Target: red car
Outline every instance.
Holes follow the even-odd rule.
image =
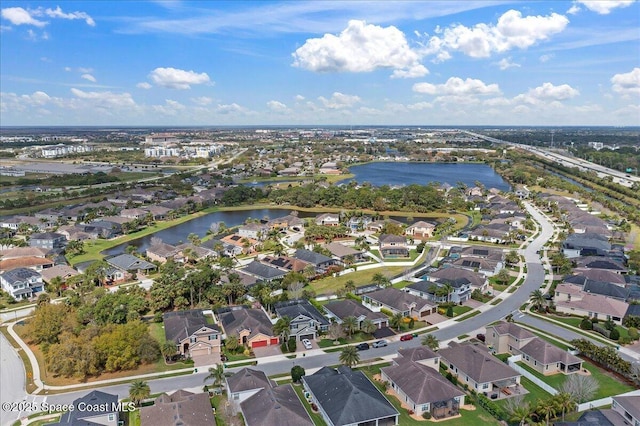
[[[412,334],[405,334],[400,337],[400,341],[406,341],[414,339]]]

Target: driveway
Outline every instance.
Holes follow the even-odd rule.
[[[437,313],[433,313],[435,314],[430,314],[425,317],[421,318],[428,323],[428,324],[433,325],[443,322],[449,319],[449,318]]]
[[[279,345],[270,345],[272,346],[267,346],[255,348],[253,348],[253,351],[256,358],[268,357],[277,355],[281,355],[282,353]]]
[[[484,305],[482,302],[473,299],[469,299],[462,304],[465,306],[467,306],[475,309]]]
[[[196,355],[192,356],[194,363],[194,367],[211,366],[209,365],[221,364],[220,353],[215,352],[215,353],[210,354]]]

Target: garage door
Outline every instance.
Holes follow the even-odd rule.
[[[313,334],[308,334],[306,335],[301,335],[299,336],[299,340],[307,339],[311,340],[315,337],[314,336]]]
[[[261,340],[253,342],[252,343],[252,348],[262,347],[266,347],[268,342],[266,341],[268,340]]]
[[[279,338],[272,338],[271,341],[271,345],[275,345],[279,344]]]
[[[199,348],[193,348],[193,346],[190,350],[190,354],[193,358],[193,356],[205,355],[209,354],[209,348],[205,347]]]

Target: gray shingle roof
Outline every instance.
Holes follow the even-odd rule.
[[[431,368],[415,362],[406,362],[399,365],[384,368],[380,369],[416,404],[424,404],[450,400],[456,397],[462,397],[464,393],[444,378],[438,372]]]
[[[79,407],[81,403],[85,406],[92,406],[97,405],[97,408],[108,408],[110,409],[101,409],[88,412],[79,410],[68,411],[64,413],[58,423],[54,423],[51,425],[93,426],[97,426],[97,423],[88,421],[83,419],[87,417],[97,416],[103,414],[113,413],[117,414],[118,410],[111,410],[110,408],[116,406],[119,396],[95,390],[86,395],[73,401],[73,407]]]
[[[415,304],[415,309],[418,311],[422,310],[425,306],[431,307],[433,304],[422,298],[394,288],[386,288],[366,294],[366,296],[383,304],[391,307],[399,311],[407,311],[410,305]]]
[[[274,304],[274,309],[280,318],[286,316],[292,320],[300,315],[302,315],[313,319],[321,325],[329,325],[329,321],[306,299],[297,299]]]
[[[520,340],[527,339],[535,337],[535,335],[527,330],[519,326],[514,323],[501,321],[501,322],[489,327],[493,327],[499,335],[510,335]]]
[[[173,426],[179,424],[185,426],[197,426],[216,425],[215,418],[208,395],[207,393],[194,393],[183,390],[179,390],[171,395],[163,394],[156,398],[154,405],[140,408],[141,425],[166,426]]]
[[[317,401],[334,425],[349,425],[399,415],[398,411],[394,407],[365,375],[359,371],[354,371],[347,367],[340,367],[336,370],[324,368],[309,376],[304,376],[302,379]]]
[[[454,267],[446,267],[430,273],[429,274],[430,278],[444,279],[454,281],[461,278],[466,278],[470,282],[472,286],[477,287],[482,287],[487,279],[480,274],[466,269]]]
[[[637,395],[633,396],[614,396],[613,399],[619,404],[630,414],[636,419],[640,419],[640,396]]]
[[[438,358],[439,355],[426,346],[417,346],[419,347],[407,348],[398,350],[399,357],[396,358],[396,360],[400,360],[407,361],[405,360],[414,361],[419,361],[429,359]]]
[[[218,326],[212,324],[208,324],[201,310],[186,310],[188,311],[167,312],[163,316],[166,340],[175,342],[176,344],[190,336],[203,327],[207,327],[219,332]]]
[[[254,260],[241,270],[244,272],[266,280],[271,280],[283,277],[287,273],[279,269],[275,268],[269,266]]]
[[[465,374],[472,378],[476,383],[482,383],[493,382],[514,377],[521,376],[518,372],[488,353],[483,349],[469,345],[460,345],[443,349],[438,352],[442,359],[456,366],[459,370],[460,374]]]
[[[41,276],[41,274],[31,269],[27,268],[20,267],[5,272],[1,274],[4,280],[8,282],[11,285],[17,282],[23,282],[31,278],[36,278]]]
[[[125,271],[142,270],[151,270],[156,268],[155,265],[142,259],[141,259],[129,254],[122,254],[105,260],[108,261],[106,262],[115,267]]]
[[[242,392],[257,389],[271,388],[271,383],[264,372],[259,370],[255,370],[247,368],[244,368],[226,379],[228,388],[231,393]]]
[[[333,259],[325,255],[308,250],[304,249],[298,249],[295,253],[294,257],[301,260],[314,264],[314,265],[318,265],[333,261]]]
[[[313,426],[314,424],[308,414],[297,395],[291,384],[287,384],[276,387],[263,389],[241,403],[241,408],[244,419],[247,426]]]
[[[379,312],[373,312],[361,304],[349,299],[330,302],[324,305],[325,309],[341,319],[351,316],[356,317],[364,316],[369,319],[373,320],[382,319],[387,319],[386,315]]]

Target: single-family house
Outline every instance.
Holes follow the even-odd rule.
[[[288,229],[295,230],[297,229],[300,230],[304,228],[304,221],[296,216],[292,214],[281,217],[272,219],[267,222],[267,226],[272,230]]]
[[[29,245],[32,247],[37,247],[47,249],[54,249],[63,248],[66,243],[66,239],[64,235],[58,233],[52,232],[47,232],[45,233],[36,233],[31,235],[29,241]]]
[[[133,273],[143,274],[148,273],[155,270],[156,266],[153,264],[144,260],[129,254],[122,254],[109,258],[105,259],[108,264],[124,272]]]
[[[477,289],[483,293],[487,288],[489,283],[488,278],[477,272],[466,269],[455,267],[444,267],[440,269],[432,272],[427,272],[424,276],[424,278],[430,281],[434,281],[434,282],[443,280],[446,282],[452,283],[464,279],[469,282],[469,284],[472,290]]]
[[[58,422],[54,423],[49,423],[49,426],[78,426],[82,425],[89,426],[116,426],[120,424],[119,412],[122,411],[118,402],[118,396],[100,391],[94,390],[86,395],[74,400],[71,406],[77,409],[64,411]],[[79,407],[85,407],[85,409],[79,409]],[[87,407],[91,407],[90,411]]]
[[[355,248],[336,242],[332,242],[325,245],[324,246],[332,255],[338,262],[338,264],[343,266],[364,261],[367,259],[363,251],[361,250],[356,250]]]
[[[274,387],[267,387],[260,390],[240,403],[240,410],[246,426],[313,426],[314,424],[299,398],[296,392],[291,384],[285,384]]]
[[[379,250],[381,254],[384,258],[388,258],[409,257],[409,249],[407,245],[406,237],[397,235],[389,234],[382,234],[379,238]]]
[[[330,267],[336,264],[336,260],[332,258],[316,252],[304,249],[297,249],[293,257],[308,263],[314,265],[316,272],[320,274],[324,273]]]
[[[152,218],[154,220],[166,220],[172,212],[172,209],[165,207],[157,205],[151,205],[144,208]]]
[[[237,233],[243,238],[247,238],[260,241],[263,241],[266,237],[270,228],[267,225],[259,223],[247,223],[239,227]]]
[[[603,269],[620,274],[628,274],[628,268],[623,264],[619,261],[609,258],[598,256],[587,256],[583,257],[577,258],[576,263],[579,268],[599,269]]]
[[[54,262],[47,258],[36,256],[28,256],[26,257],[21,257],[17,258],[7,259],[0,258],[0,272],[6,271],[18,268],[28,268],[38,272],[51,267],[54,266]]]
[[[208,322],[202,310],[197,309],[193,310],[170,312],[164,314],[163,317],[166,340],[176,344],[177,352],[184,357],[191,358],[207,356],[218,362],[221,349],[221,332],[217,326]]]
[[[43,291],[43,284],[42,277],[40,273],[31,269],[22,267],[3,272],[0,275],[0,282],[2,289],[11,295],[14,299],[18,300],[29,299],[37,292]]]
[[[408,362],[415,362],[431,368],[437,371],[439,370],[440,359],[440,355],[426,346],[419,346],[415,347],[398,349],[398,356],[392,360],[395,366]]]
[[[504,224],[488,224],[486,225],[481,225],[477,227],[469,233],[472,240],[482,241],[499,244],[504,244],[511,241],[511,226]]]
[[[379,312],[383,308],[390,310],[393,314],[400,313],[405,317],[410,317],[418,319],[423,318],[429,315],[437,312],[437,306],[425,299],[392,287],[379,290],[362,295],[362,304],[374,312]]]
[[[257,245],[259,243],[258,240],[252,239],[246,237],[242,237],[237,234],[232,234],[224,237],[219,240],[224,244],[232,245],[241,249],[241,253],[248,254],[254,252]]]
[[[495,276],[504,266],[501,259],[500,260],[492,259],[488,257],[484,258],[476,257],[462,257],[451,262],[451,265],[460,268],[465,269],[479,273],[487,277]]]
[[[165,243],[161,241],[151,245],[147,248],[146,253],[147,257],[152,261],[156,261],[162,263],[166,263],[170,259],[174,259],[177,254],[179,253],[179,249],[173,245]]]
[[[170,395],[163,393],[154,400],[154,404],[146,406],[140,408],[140,422],[141,426],[174,426],[178,424],[185,426],[199,426],[216,425],[214,409],[212,408],[208,393],[194,393],[184,390],[178,390]]]
[[[610,251],[612,247],[607,237],[600,234],[584,233],[571,233],[562,244],[562,252],[566,257],[571,259],[589,255],[598,256],[603,256]]]
[[[429,412],[433,418],[439,420],[459,415],[459,407],[464,404],[465,393],[443,377],[438,371],[419,363],[411,361],[407,361],[400,364],[382,368],[380,372],[382,381],[387,382],[396,395],[399,401],[404,404],[417,415],[422,415]]]
[[[286,272],[301,272],[310,264],[302,260],[287,256],[281,256],[277,257],[271,256],[265,256],[258,261],[264,264],[270,266],[280,269]]]
[[[0,259],[5,260],[16,259],[28,257],[45,258],[50,251],[51,250],[47,249],[36,247],[11,247],[13,248],[1,249],[0,252]]]
[[[282,278],[286,275],[287,271],[270,266],[269,266],[258,261],[254,260],[245,267],[240,270],[247,274],[251,275],[255,277],[260,281],[269,282]]]
[[[605,320],[611,319],[615,323],[621,325],[629,304],[619,299],[598,294],[587,293],[577,286],[570,284],[561,283],[556,288],[554,299],[557,311],[571,315],[583,317],[595,318]]]
[[[234,337],[238,339],[239,343],[250,348],[265,347],[265,346],[278,345],[280,342],[279,336],[274,335],[272,322],[264,311],[260,309],[255,309],[238,306],[234,306],[221,309],[217,311],[219,322],[222,326],[226,339]]]
[[[612,410],[620,414],[624,419],[627,422],[631,425],[636,426],[640,424],[640,396],[636,395],[620,395],[612,397]]]
[[[140,208],[131,208],[129,209],[122,209],[120,212],[120,216],[124,218],[131,219],[140,220],[146,218],[147,216],[151,216],[151,215],[147,210]]]
[[[389,319],[385,314],[378,312],[374,312],[362,305],[350,299],[340,300],[332,301],[324,305],[324,308],[327,313],[327,317],[334,320],[338,323],[342,323],[343,320],[348,317],[355,317],[358,323],[358,328],[361,328],[364,321],[369,320],[379,329],[384,327],[388,327]]]
[[[620,300],[627,301],[631,293],[631,289],[617,284],[590,279],[580,275],[572,275],[565,278],[562,283],[563,284],[571,285],[580,289],[587,293],[603,295],[603,296],[612,297]],[[560,293],[565,286],[564,286],[556,293]]]
[[[247,368],[243,368],[231,376],[225,378],[228,400],[237,407],[244,401],[258,392],[263,389],[267,389],[273,387],[273,384],[263,371]]]
[[[405,225],[401,222],[393,219],[386,219],[384,220],[378,220],[369,222],[366,226],[366,229],[373,232],[380,232],[384,229],[387,224],[391,224],[396,225],[401,227]]]
[[[437,226],[433,224],[425,221],[417,221],[405,229],[405,235],[410,237],[414,239],[421,240],[427,239],[432,237],[436,227]]]
[[[307,299],[298,299],[281,302],[274,304],[274,310],[279,318],[288,317],[290,320],[290,336],[298,340],[308,339],[312,340],[316,338],[319,333],[328,330],[330,323]]]
[[[369,379],[360,371],[341,366],[336,369],[325,367],[311,375],[303,376],[302,380],[305,391],[309,393],[311,401],[316,404],[324,421],[330,426],[356,426],[361,425],[384,426],[398,425],[399,413],[387,399]]]
[[[465,257],[490,258],[498,260],[502,260],[504,254],[502,250],[498,248],[485,246],[479,246],[473,245],[454,250],[450,250],[450,254],[457,253],[458,257],[464,258]]]
[[[471,284],[466,278],[462,277],[454,280],[441,279],[436,281],[422,280],[406,286],[403,290],[408,293],[428,300],[437,304],[446,302],[463,303],[471,298]],[[450,293],[447,294],[447,285],[450,286]]]
[[[495,393],[498,397],[500,394],[509,395],[518,392],[521,375],[515,370],[487,352],[484,348],[478,346],[463,344],[442,349],[438,352],[442,360],[449,370],[461,383],[466,384],[475,391],[490,397]]]
[[[336,226],[340,225],[340,218],[339,214],[335,213],[325,213],[317,216],[314,221],[316,225],[325,226]]]
[[[60,277],[63,283],[68,279],[73,276],[79,275],[79,272],[67,265],[62,264],[60,265],[56,265],[50,268],[44,269],[40,272],[42,278],[45,283],[49,283],[56,277]]]
[[[348,220],[347,225],[351,230],[353,232],[361,231],[367,228],[368,224],[372,222],[372,218],[369,216],[353,216]]]

